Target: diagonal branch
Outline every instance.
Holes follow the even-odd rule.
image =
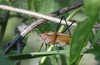
[[[66,12],[79,7],[84,4],[82,3],[84,2],[80,2],[76,4],[74,4],[71,6],[63,8],[57,11],[52,13],[53,14],[49,14],[49,16],[37,13],[38,12],[35,12],[27,10],[16,8],[9,6],[4,5],[0,5],[0,9],[2,9],[16,12],[29,15],[41,18],[52,21],[57,22],[59,23],[60,19],[56,18],[53,17],[60,15],[64,13],[66,13]],[[64,20],[62,20],[62,23],[65,24]],[[68,24],[71,24],[71,22],[68,22]],[[73,26],[76,26],[76,24],[73,24]]]
[[[9,6],[4,5],[0,5],[0,8],[6,10],[12,11],[24,14],[30,15],[36,17],[42,18],[47,20],[54,21],[59,23],[60,19],[52,17],[52,16],[56,16],[51,14],[51,16],[45,15],[35,12],[27,10],[16,8]],[[64,25],[64,20],[62,21],[63,23]],[[58,13],[60,12],[55,12]],[[70,21],[69,24],[71,23]],[[76,25],[75,23],[74,26]]]

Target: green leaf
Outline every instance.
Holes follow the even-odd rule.
[[[69,50],[63,50],[59,51],[59,53],[56,51],[44,52],[36,52],[28,54],[13,55],[8,56],[6,57],[12,60],[19,60],[23,59],[36,58],[46,56],[52,55],[59,54],[63,54],[67,52],[67,54],[69,54]]]
[[[2,3],[2,0],[0,0],[0,3]]]
[[[8,5],[8,2],[5,0],[1,0],[0,3],[3,4]]]
[[[31,24],[33,22],[32,18],[25,14],[24,15],[29,21]],[[28,33],[25,38],[24,41],[26,43],[30,35],[30,33]]]
[[[100,51],[99,53],[100,49],[100,44],[96,45],[96,43],[100,37],[100,27],[97,33],[94,38],[93,42],[93,46],[95,46],[94,50],[91,52],[95,55],[95,59],[99,61],[100,61]],[[92,46],[91,47],[92,49]]]
[[[3,0],[0,0],[0,4],[2,1]]]
[[[38,29],[34,29],[40,34],[41,33],[51,32],[50,31],[54,32],[56,30],[57,24],[55,24],[55,26],[50,25],[55,23],[53,22],[47,21],[49,22],[46,22],[41,25],[36,28]]]
[[[23,15],[28,19],[30,23],[33,23],[33,21],[31,17],[25,14]]]
[[[69,63],[70,65],[78,60],[78,62],[80,58],[80,54],[83,48],[86,46],[90,36],[91,31],[94,23],[89,20],[90,19],[86,19],[83,21],[78,23],[77,26],[74,31],[73,35],[71,39],[70,50]],[[89,26],[89,24],[90,24],[90,25]],[[92,27],[91,26],[92,24]]]
[[[97,33],[94,38],[93,41],[92,45],[96,47],[97,46],[96,43],[100,37],[100,28],[99,28]],[[92,49],[92,46],[91,47]]]
[[[52,12],[53,12],[54,8],[54,0],[37,0],[39,1],[34,1],[34,3],[35,11],[43,14],[48,14]]]
[[[52,55],[50,58],[52,65],[57,65],[57,61],[55,55]],[[47,58],[47,60],[48,60],[48,59]],[[45,63],[44,62],[44,64],[45,64]]]
[[[27,0],[27,5],[29,10],[33,10],[39,13],[44,14],[48,14],[52,12],[53,12],[54,8],[54,0]]]
[[[34,5],[34,0],[27,0],[27,5],[29,10],[35,10]]]
[[[6,58],[1,54],[1,51],[0,54],[0,65],[10,65],[10,64]]]
[[[8,3],[11,7],[11,0],[7,0]]]
[[[86,46],[89,39],[90,35],[92,31],[92,29],[95,23],[98,19],[99,17],[98,18],[99,12],[99,7],[98,9],[100,0],[84,0],[84,2],[85,10],[86,14],[90,17],[82,22],[79,22],[77,26],[74,31],[74,33],[71,39],[70,49],[69,64],[72,65],[74,63],[74,65],[75,65],[75,64],[75,62],[77,62],[76,65],[77,64],[79,63],[77,61],[79,61],[80,57],[81,58],[80,54],[81,50],[85,47],[83,46]]]
[[[48,57],[47,58],[43,64],[38,63],[40,64],[37,65],[54,65],[52,63],[52,59],[50,57],[55,55],[52,55]],[[53,56],[53,58],[54,58],[54,57]],[[54,62],[54,59],[53,60]]]
[[[93,19],[97,19],[99,15],[99,13],[100,7],[99,9],[100,5],[100,0],[84,0],[85,11],[88,15],[89,17]]]
[[[100,61],[100,45],[97,45],[99,46],[95,46],[97,47],[91,51],[95,56],[95,59],[98,61]]]
[[[6,56],[8,59],[13,60],[20,60],[25,59],[36,58],[40,57],[53,55],[62,54],[66,54],[68,57],[69,53],[69,49],[67,50],[60,50],[59,52],[55,51],[43,52],[35,52],[27,54],[21,54],[17,55],[19,54],[16,55],[12,55]],[[83,52],[81,53],[89,53],[85,51],[87,51],[87,49],[86,49],[85,49],[81,51]]]

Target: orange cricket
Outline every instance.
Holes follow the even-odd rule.
[[[61,47],[68,45],[69,45],[69,43],[71,39],[71,34],[69,28],[75,21],[73,21],[68,27],[66,20],[64,16],[62,16],[60,23],[59,23],[57,28],[55,32],[46,33],[42,34],[39,34],[40,40],[43,41],[39,51],[40,51],[45,41],[46,45],[47,48],[47,44],[52,45],[56,45],[54,46],[58,47],[56,46]],[[64,19],[66,23],[67,27],[63,32],[59,33],[57,33],[58,29],[63,18],[64,18]],[[66,34],[63,33],[68,29],[70,35]],[[58,50],[57,49],[57,51],[58,51]]]
[[[52,45],[53,45],[60,47],[64,46],[69,45],[69,43],[71,39],[70,35],[62,34],[64,33],[57,33],[57,36],[55,42],[53,39],[53,34],[55,33],[51,32],[49,33],[39,34],[39,36],[41,40],[41,41],[45,41],[45,43]],[[57,44],[58,45],[56,45],[56,44]]]

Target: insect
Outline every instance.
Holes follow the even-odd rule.
[[[67,22],[64,16],[62,16],[62,17],[59,24],[58,24],[57,28],[55,32],[45,33],[43,34],[39,34],[40,40],[44,42],[42,42],[39,52],[40,51],[44,43],[46,44],[46,48],[47,48],[47,44],[51,45],[55,45],[56,46],[56,50],[58,45],[58,47],[62,47],[68,45],[69,45],[69,43],[71,39],[71,34],[69,28],[75,21],[73,21],[68,27]],[[57,33],[60,26],[61,22],[64,17],[65,23],[66,21],[67,28],[60,33]],[[64,33],[68,28],[69,34],[68,36],[68,34],[64,34]],[[46,49],[45,48],[45,50],[46,50]],[[59,50],[57,50],[57,51],[58,51]]]

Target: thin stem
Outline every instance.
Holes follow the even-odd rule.
[[[80,11],[81,11],[82,7],[75,10],[75,11],[68,16],[66,20],[68,21],[69,20],[76,14]],[[48,56],[45,56],[41,59],[40,64],[40,65],[44,63],[47,57]],[[58,32],[62,32],[64,29],[65,25],[62,25],[59,30]],[[54,45],[51,45],[47,51],[51,51],[53,49]]]
[[[3,21],[0,33],[0,43],[1,43],[4,36],[4,35],[6,28],[9,17],[9,11],[5,11],[4,21]]]

